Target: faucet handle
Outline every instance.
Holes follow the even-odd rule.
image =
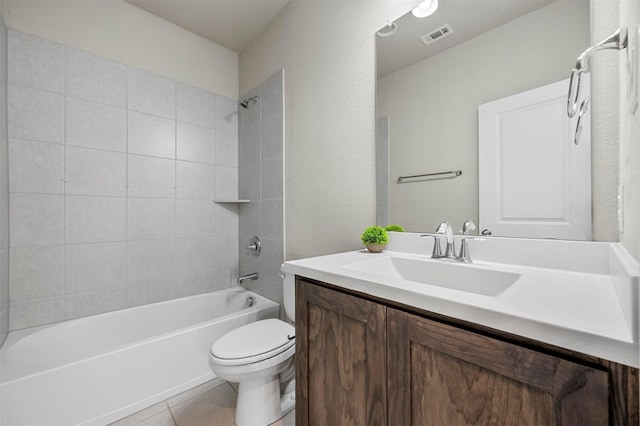
[[[435,259],[438,258],[442,258],[443,256],[440,244],[440,239],[441,235],[437,234],[423,234],[419,236],[422,238],[430,237],[434,238],[434,245],[431,257]]]
[[[465,263],[473,263],[469,252],[468,245],[468,240],[475,241],[483,241],[487,238],[470,236],[468,237],[463,237],[461,240],[461,244],[460,251],[457,259]]]
[[[476,228],[476,226],[474,222],[470,220],[468,220],[463,223],[461,231],[462,235],[469,235],[469,232],[475,230]]]

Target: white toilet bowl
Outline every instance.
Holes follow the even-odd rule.
[[[223,336],[214,343],[210,351],[209,362],[210,367],[217,376],[228,381],[239,383],[236,413],[236,425],[241,426],[264,426],[274,422],[284,415],[281,405],[280,384],[280,373],[288,369],[293,362],[295,350],[295,329],[292,325],[278,319],[267,319],[248,324],[233,330]]]

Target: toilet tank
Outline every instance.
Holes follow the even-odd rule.
[[[282,270],[283,264],[281,270],[283,278],[283,293],[284,307],[286,316],[289,321],[294,322],[295,320],[295,274],[286,273]]]

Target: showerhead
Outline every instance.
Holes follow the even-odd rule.
[[[250,102],[257,103],[257,96],[252,96],[254,97],[247,98],[241,101],[240,104],[243,108],[247,109],[250,103]]]

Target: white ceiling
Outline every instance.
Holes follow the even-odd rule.
[[[240,52],[267,24],[282,8],[290,0],[124,0],[129,3],[179,26],[236,52]]]
[[[377,77],[380,78],[418,62],[490,30],[496,27],[551,3],[556,0],[440,0],[438,10],[431,16],[424,18],[416,18],[410,12],[395,21],[398,26],[397,32],[388,37],[376,37],[377,59]],[[454,31],[450,35],[427,46],[419,38],[435,30],[448,23]],[[539,30],[544,31],[544,27]]]

